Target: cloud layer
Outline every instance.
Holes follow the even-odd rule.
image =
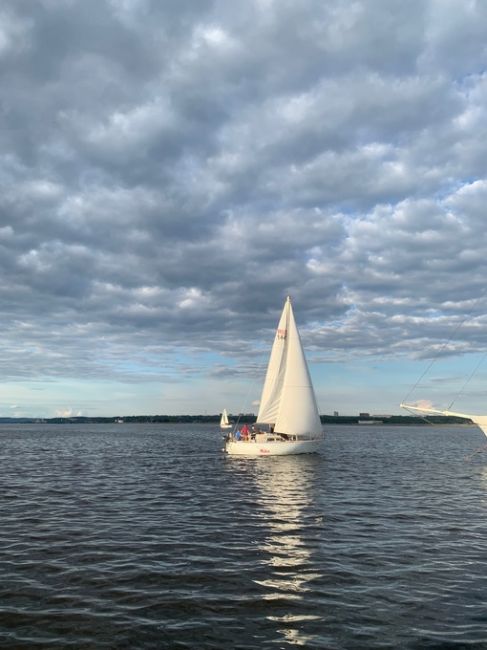
[[[253,357],[268,343],[285,295],[291,293],[305,342],[316,359],[340,360],[360,357],[407,358],[482,351],[487,344],[485,209],[487,194],[487,112],[487,6],[480,2],[374,0],[370,2],[296,0],[202,1],[108,0],[6,0],[0,10],[0,119],[0,300],[2,315],[0,366],[4,381],[79,379],[169,383],[207,376],[227,381],[236,368],[254,373]],[[170,412],[162,398],[153,411]],[[79,410],[76,403],[62,404],[58,408]]]

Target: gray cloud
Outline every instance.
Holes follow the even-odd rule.
[[[5,379],[49,377],[107,377],[123,381],[186,376],[188,356],[215,353],[244,367],[274,326],[285,294],[293,294],[304,338],[315,354],[337,359],[347,356],[428,356],[434,352],[463,353],[486,347],[485,293],[486,101],[486,8],[482,3],[377,1],[370,3],[254,0],[250,2],[117,0],[8,1],[0,10],[0,300],[3,324],[0,366]],[[236,371],[219,359],[210,373],[215,379]]]

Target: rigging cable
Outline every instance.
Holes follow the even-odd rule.
[[[438,350],[436,355],[432,358],[429,364],[422,374],[413,386],[409,391],[406,396],[403,400],[403,403],[407,403],[408,399],[420,383],[426,374],[428,373],[432,366],[438,359],[440,355],[453,338],[453,337],[460,328],[466,321],[469,318],[470,314],[467,314],[463,320],[459,322],[450,336],[443,344]]]
[[[254,376],[253,380],[249,384],[249,385],[245,399],[243,401],[243,407],[248,404],[249,396],[252,389],[254,389],[257,381],[257,376]],[[241,418],[244,413],[242,408],[239,413],[232,430],[232,435],[234,435],[238,429]]]
[[[487,354],[486,351],[481,357],[479,361],[458,392],[453,398],[447,410],[450,410],[454,403],[463,392],[483,362]]]
[[[464,457],[465,462],[466,461],[470,461],[473,457],[475,455],[480,452],[485,450],[487,448],[487,444],[484,444],[476,449],[469,455]]]
[[[427,418],[429,417],[417,412],[416,412],[406,406],[402,407],[409,412],[412,415],[423,420],[429,425],[434,426],[434,424]]]

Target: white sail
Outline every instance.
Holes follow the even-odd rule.
[[[297,436],[321,433],[322,428],[310,375],[295,320],[289,296],[285,304],[278,326],[269,361],[266,377],[263,388],[257,420],[258,423],[273,425],[276,432]]]
[[[266,376],[263,387],[261,396],[257,422],[262,423],[275,424],[278,415],[280,402],[286,367],[286,361],[288,342],[287,329],[288,314],[290,303],[287,299],[277,329],[268,364]]]
[[[413,410],[424,413],[458,417],[462,418],[469,419],[479,427],[487,437],[487,415],[466,414],[447,410],[442,410],[417,406],[403,403],[399,406],[408,410]]]

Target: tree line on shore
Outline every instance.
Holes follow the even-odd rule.
[[[91,417],[87,416],[42,418],[20,418],[0,417],[0,423],[48,423],[57,424],[76,423],[80,424],[87,423],[211,423],[217,424],[220,420],[220,414],[204,415],[139,415],[135,416]],[[366,417],[351,415],[342,416],[336,415],[320,415],[322,424],[372,424],[403,425],[444,424],[465,424],[471,421],[452,416],[430,415],[426,418],[418,416],[408,415],[374,416]],[[236,415],[229,415],[230,420],[235,423],[241,424],[245,423],[250,424],[256,422],[256,415],[251,413]]]

